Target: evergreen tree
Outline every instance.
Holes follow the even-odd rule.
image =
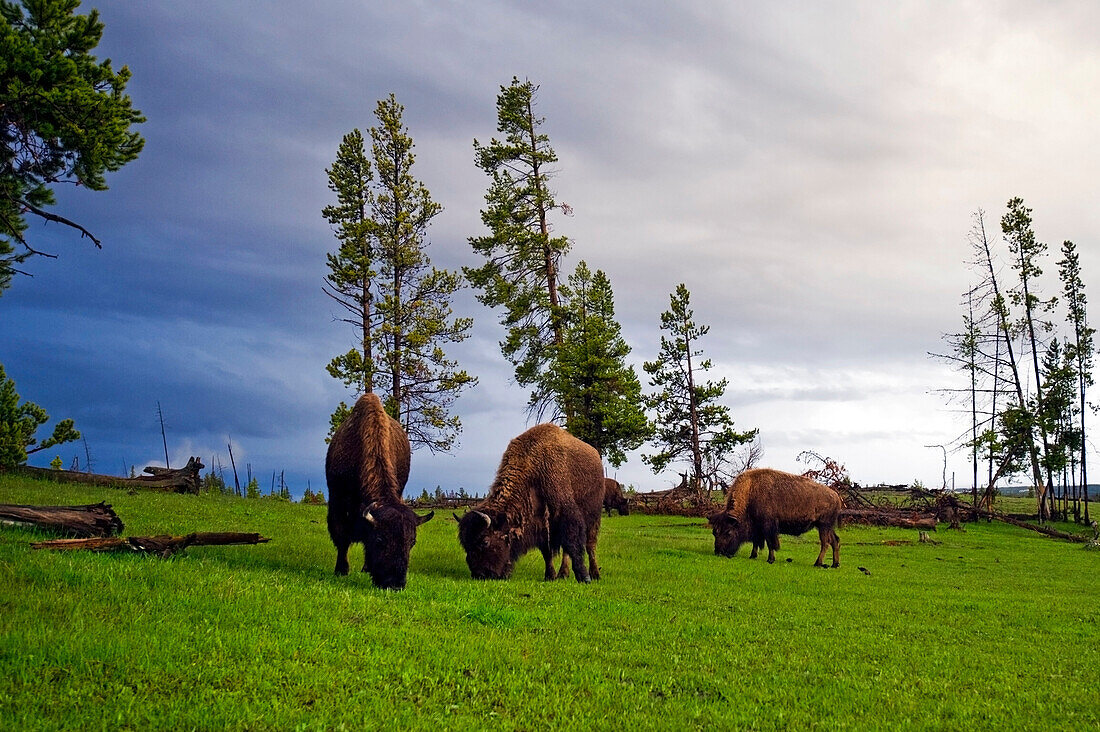
[[[34,435],[38,428],[49,420],[48,414],[39,405],[28,402],[21,403],[13,380],[7,377],[2,365],[0,365],[0,468],[10,468],[25,463],[28,455],[61,444],[81,439],[81,433],[75,429],[72,418],[59,421],[50,437],[38,444]]]
[[[449,409],[461,391],[477,381],[446,357],[443,345],[467,339],[473,319],[452,317],[450,301],[462,284],[457,274],[432,267],[425,250],[427,227],[441,209],[424,186],[411,175],[413,142],[402,122],[403,108],[392,94],[377,104],[375,114],[379,124],[371,129],[371,156],[367,155],[362,134],[357,129],[345,136],[329,174],[330,189],[337,193],[338,203],[323,210],[341,242],[338,252],[328,255],[329,269],[326,291],[349,313],[344,320],[355,326],[359,345],[329,362],[328,372],[359,393],[382,391],[387,410],[403,424],[413,446],[426,446],[433,451],[450,449],[462,427],[459,419]],[[331,435],[351,410],[343,401],[330,418]]]
[[[1002,216],[1001,227],[1010,251],[1013,256],[1012,265],[1018,276],[1019,286],[1012,289],[1009,294],[1012,303],[1023,310],[1017,327],[1023,332],[1031,352],[1035,385],[1035,399],[1033,409],[1033,417],[1037,417],[1036,412],[1043,411],[1044,391],[1039,361],[1040,343],[1037,333],[1050,330],[1050,324],[1042,319],[1042,314],[1053,307],[1053,300],[1042,300],[1037,293],[1037,280],[1043,274],[1039,263],[1046,250],[1046,244],[1036,238],[1032,229],[1031,209],[1027,208],[1021,198],[1016,197],[1007,202],[1008,211]],[[1045,485],[1040,474],[1035,476],[1038,492],[1038,512],[1040,520],[1046,519],[1047,510],[1045,501],[1053,488],[1052,474],[1048,468]],[[1049,436],[1046,430],[1046,420],[1036,418],[1032,421],[1039,428],[1044,456],[1050,452]]]
[[[462,285],[458,274],[432,267],[425,250],[427,229],[432,219],[442,210],[424,185],[412,176],[413,142],[402,122],[403,108],[392,95],[378,102],[375,113],[380,125],[371,129],[373,161],[378,178],[372,201],[370,229],[376,244],[379,294],[377,298],[377,363],[384,368],[389,381],[388,411],[403,424],[413,447],[426,446],[433,451],[450,449],[462,427],[458,416],[450,413],[450,407],[461,391],[477,381],[446,357],[442,344],[464,341],[470,334],[472,318],[452,318],[451,299]]]
[[[37,252],[25,237],[27,214],[74,228],[99,247],[101,242],[83,226],[46,209],[56,204],[51,185],[68,182],[93,190],[106,190],[105,172],[115,171],[138,156],[145,141],[129,127],[145,120],[123,92],[131,74],[125,66],[114,72],[109,61],[100,62],[90,53],[100,42],[104,27],[94,9],[86,15],[74,15],[80,0],[22,0],[22,4],[0,0],[0,294],[10,283],[16,265]]]
[[[537,85],[514,77],[509,87],[502,87],[497,99],[498,131],[503,137],[483,145],[474,139],[476,165],[492,178],[481,217],[490,234],[468,239],[475,252],[486,258],[483,266],[463,269],[470,282],[481,291],[477,298],[486,306],[505,309],[500,319],[507,332],[501,346],[503,355],[514,365],[517,384],[533,388],[528,408],[539,416],[554,402],[552,364],[555,348],[564,341],[558,290],[560,259],[571,247],[568,238],[552,235],[550,216],[556,208],[568,214],[568,206],[557,203],[550,185],[552,174],[550,166],[558,160],[546,134],[539,131],[545,120],[535,115]]]
[[[639,447],[653,433],[642,407],[641,385],[635,370],[624,361],[631,349],[622,337],[620,325],[615,319],[613,294],[610,282],[602,271],[591,272],[585,262],[581,261],[562,292],[565,303],[563,314],[563,342],[555,360],[555,392],[567,415],[566,430],[596,448],[615,468],[626,462],[625,452]]]
[[[673,462],[687,462],[690,467],[690,484],[694,490],[698,506],[708,503],[709,475],[703,470],[706,465],[712,471],[725,462],[726,457],[738,446],[752,441],[758,432],[754,429],[747,432],[736,432],[727,406],[718,403],[728,384],[727,380],[700,382],[701,375],[713,367],[709,359],[699,360],[703,353],[696,344],[709,330],[709,326],[695,324],[690,306],[690,294],[684,284],[679,284],[670,299],[670,310],[661,313],[661,329],[669,334],[662,336],[658,360],[644,363],[643,368],[650,376],[650,385],[659,390],[646,397],[647,406],[656,412],[655,454],[642,456],[656,474]]]
[[[337,194],[337,203],[323,208],[322,215],[329,221],[340,244],[337,252],[326,255],[330,273],[326,276],[325,292],[347,312],[341,320],[356,328],[358,344],[347,352],[332,359],[326,368],[330,375],[357,389],[359,393],[373,392],[375,368],[372,349],[373,343],[372,334],[373,280],[376,275],[369,214],[374,199],[370,186],[373,174],[361,131],[355,129],[342,138],[333,167],[326,169],[330,190]]]
[[[1088,488],[1086,462],[1086,449],[1085,414],[1087,388],[1093,385],[1094,339],[1095,329],[1088,326],[1086,307],[1087,303],[1081,273],[1079,257],[1073,242],[1066,240],[1062,246],[1063,259],[1058,262],[1059,272],[1063,287],[1063,294],[1068,312],[1068,319],[1073,328],[1073,340],[1067,351],[1068,357],[1073,361],[1077,379],[1077,387],[1079,427],[1080,480],[1084,493],[1084,522],[1089,523]]]
[[[1076,414],[1075,388],[1077,379],[1074,363],[1056,337],[1046,349],[1041,365],[1044,393],[1044,399],[1038,412],[1038,419],[1042,421],[1042,429],[1048,435],[1049,445],[1043,459],[1043,466],[1049,476],[1063,473],[1068,464],[1070,451],[1077,443],[1077,434],[1074,425]],[[1049,498],[1052,504],[1054,495]]]

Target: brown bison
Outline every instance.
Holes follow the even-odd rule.
[[[629,515],[629,504],[622,492],[620,484],[614,479],[604,478],[604,491],[603,508],[607,511],[607,515],[611,516],[612,509],[618,510],[620,515]]]
[[[401,589],[405,586],[410,553],[418,526],[432,518],[434,512],[420,518],[402,501],[401,494],[408,479],[410,467],[410,446],[407,436],[399,423],[386,413],[377,395],[369,393],[361,397],[331,439],[326,458],[326,477],[329,493],[327,521],[330,536],[337,550],[336,575],[347,575],[349,568],[347,554],[350,543],[361,542],[364,547],[364,572],[369,572],[375,586],[388,589]]]
[[[545,561],[545,580],[566,576],[571,559],[578,582],[587,582],[600,576],[595,554],[604,492],[602,461],[597,451],[553,424],[542,424],[531,428],[509,442],[487,497],[458,520],[459,536],[472,576],[477,579],[502,579],[510,576],[518,559],[532,548],[539,547]],[[555,575],[551,561],[559,548],[564,554],[561,573]],[[584,564],[585,550],[589,560],[587,571]]]
[[[768,563],[773,563],[779,544],[779,534],[801,535],[813,527],[818,529],[821,549],[814,566],[822,566],[827,547],[832,546],[832,567],[839,567],[839,539],[835,531],[842,505],[841,499],[836,491],[803,477],[771,469],[752,469],[739,475],[728,492],[726,509],[707,517],[715,539],[715,554],[732,557],[743,543],[751,540],[753,548],[750,558],[756,558],[758,548],[768,545],[769,551]]]

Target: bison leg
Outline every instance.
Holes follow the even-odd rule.
[[[773,533],[767,537],[767,543],[769,551],[769,554],[767,562],[771,564],[775,562],[775,553],[779,548],[779,543],[778,534]]]
[[[752,549],[749,559],[756,559],[758,555],[758,549],[761,546],[754,541],[752,545]]]
[[[576,514],[564,516],[560,519],[555,534],[561,538],[561,545],[563,552],[563,570],[568,573],[568,564],[572,563],[572,570],[578,582],[586,583],[590,581],[589,573],[584,562],[584,557],[586,541],[584,524]],[[564,575],[559,571],[559,577]]]
[[[595,551],[597,537],[590,532],[586,546],[586,550],[589,558],[589,572],[591,579],[600,580],[600,573],[596,558]]]
[[[553,554],[548,543],[545,543],[538,546],[543,556],[545,565],[544,578],[545,581],[551,581],[555,579],[555,573],[553,565]]]
[[[839,553],[840,540],[834,529],[830,529],[830,542],[832,546],[832,567],[836,568],[840,566]]]
[[[571,571],[571,565],[569,555],[563,551],[562,559],[560,568],[556,576],[557,579],[561,579],[568,578]]]
[[[345,542],[336,543],[337,557],[334,573],[339,576],[346,576],[349,572],[349,565],[347,555],[350,543]]]
[[[814,566],[817,567],[824,567],[823,561],[827,548],[831,542],[828,535],[831,531],[824,527],[818,526],[819,535],[820,551]],[[834,550],[834,566],[836,566],[835,562],[836,558],[835,549]]]

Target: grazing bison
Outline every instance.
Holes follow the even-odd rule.
[[[629,515],[629,504],[622,492],[620,484],[614,479],[608,478],[604,478],[604,489],[603,508],[607,511],[607,515],[611,516],[612,509],[618,510],[620,515]]]
[[[337,550],[336,575],[347,575],[349,568],[347,554],[350,543],[361,542],[364,547],[364,572],[369,572],[375,585],[387,589],[400,589],[405,586],[410,553],[418,526],[432,518],[434,512],[420,518],[400,498],[410,471],[410,446],[407,436],[399,423],[386,413],[377,395],[369,393],[359,399],[350,413],[333,434],[326,457],[326,477],[329,493],[327,522],[330,536]]]
[[[539,547],[545,561],[545,580],[555,579],[552,558],[560,548],[564,555],[559,577],[566,576],[571,559],[578,582],[587,582],[600,577],[595,555],[604,491],[602,461],[597,451],[553,424],[542,424],[531,428],[509,442],[487,497],[458,520],[460,542],[466,553],[467,563],[474,579],[502,579],[510,576],[518,559],[530,549]],[[584,564],[585,550],[589,560],[588,570]]]
[[[797,536],[815,527],[819,530],[820,552],[814,566],[822,566],[827,547],[832,546],[832,567],[839,567],[839,539],[835,531],[842,505],[839,495],[834,490],[803,477],[771,469],[753,469],[740,474],[728,492],[726,509],[707,517],[715,538],[715,554],[732,557],[743,543],[751,541],[753,548],[750,558],[756,558],[758,548],[768,545],[769,551],[768,563],[774,563],[780,533]]]

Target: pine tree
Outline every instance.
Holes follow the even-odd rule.
[[[1049,476],[1063,473],[1068,464],[1070,451],[1077,444],[1077,433],[1074,427],[1076,412],[1075,388],[1077,376],[1073,361],[1065,351],[1058,339],[1054,338],[1046,349],[1041,365],[1044,393],[1044,398],[1037,416],[1041,422],[1043,431],[1048,435],[1049,446],[1043,458],[1043,466]],[[1055,496],[1051,495],[1049,502],[1053,504]]]
[[[0,468],[11,468],[26,462],[28,455],[61,444],[81,439],[81,433],[75,429],[73,419],[65,419],[58,422],[50,436],[38,444],[35,434],[40,426],[48,422],[49,416],[41,406],[30,402],[21,402],[14,381],[7,376],[2,365],[0,365]]]
[[[1043,273],[1038,261],[1046,253],[1046,244],[1036,238],[1032,229],[1031,209],[1027,208],[1021,198],[1015,197],[1007,203],[1008,210],[1003,216],[1001,222],[1002,231],[1013,257],[1012,265],[1019,279],[1019,287],[1012,289],[1009,294],[1013,304],[1023,309],[1018,326],[1027,339],[1031,353],[1035,383],[1035,396],[1034,405],[1031,409],[1034,423],[1039,429],[1044,456],[1051,451],[1044,419],[1037,418],[1037,413],[1043,410],[1044,391],[1039,360],[1040,344],[1037,333],[1051,329],[1049,323],[1041,319],[1042,313],[1048,311],[1053,305],[1053,300],[1042,300],[1036,293],[1037,280]],[[1038,514],[1041,521],[1047,517],[1047,508],[1045,502],[1053,488],[1052,474],[1048,468],[1045,485],[1040,474],[1035,476],[1038,493]]]
[[[537,85],[514,77],[509,87],[502,87],[497,99],[498,129],[504,140],[493,139],[485,146],[474,140],[476,165],[492,178],[481,217],[490,234],[468,239],[474,250],[486,259],[480,268],[463,268],[468,280],[481,291],[477,298],[486,306],[505,309],[500,321],[507,331],[501,346],[503,355],[514,365],[517,384],[533,388],[528,409],[540,415],[554,402],[552,366],[555,348],[563,342],[563,331],[558,290],[560,259],[571,247],[568,238],[551,235],[550,217],[555,209],[568,213],[568,207],[555,201],[555,195],[549,186],[557,157],[546,134],[539,131],[545,120],[535,115]]]
[[[462,427],[458,416],[450,413],[450,408],[460,392],[477,381],[446,357],[442,345],[466,340],[472,327],[472,318],[452,318],[451,299],[462,285],[458,274],[432,267],[425,250],[427,229],[432,219],[442,210],[424,185],[412,176],[413,142],[402,122],[403,108],[392,95],[378,102],[375,113],[380,125],[371,129],[373,160],[378,179],[372,200],[370,229],[376,244],[379,294],[377,298],[377,362],[388,376],[389,397],[385,401],[389,412],[402,423],[414,448],[425,445],[433,451],[450,449]]]
[[[1067,355],[1074,363],[1077,381],[1080,452],[1080,478],[1084,493],[1084,522],[1089,523],[1088,488],[1086,462],[1086,449],[1085,414],[1087,388],[1093,385],[1094,339],[1095,329],[1088,326],[1086,307],[1087,303],[1081,273],[1079,257],[1073,242],[1068,240],[1063,243],[1061,251],[1064,258],[1058,264],[1060,277],[1063,285],[1063,294],[1068,312],[1068,319],[1073,328],[1073,341],[1067,351]]]
[[[373,356],[372,321],[374,266],[374,252],[370,229],[369,212],[374,200],[370,186],[373,176],[370,162],[366,154],[362,133],[356,128],[342,138],[333,167],[326,169],[330,190],[336,193],[338,203],[324,207],[322,214],[330,223],[340,244],[337,252],[326,255],[330,273],[326,276],[325,292],[347,312],[341,320],[356,329],[358,345],[347,352],[332,359],[327,367],[329,374],[362,393],[373,392],[375,367]]]
[[[110,60],[100,62],[90,53],[100,42],[104,28],[94,8],[86,15],[74,15],[80,0],[23,0],[21,9],[15,2],[0,2],[0,294],[9,284],[16,265],[37,252],[25,237],[27,214],[70,227],[100,246],[100,240],[81,225],[47,209],[56,203],[51,186],[68,182],[92,190],[106,190],[105,172],[115,171],[138,156],[145,141],[129,127],[145,121],[123,92],[131,74],[125,66],[114,72]]]
[[[561,292],[565,303],[563,310],[563,343],[556,355],[554,391],[567,416],[566,430],[596,448],[608,462],[617,468],[626,461],[625,452],[640,447],[652,433],[642,405],[641,385],[635,370],[624,361],[631,350],[622,336],[620,325],[615,319],[614,300],[610,282],[602,271],[591,272],[582,260]]]
[[[337,193],[338,203],[323,210],[342,242],[338,252],[328,255],[330,272],[326,291],[349,312],[344,320],[354,326],[361,343],[328,364],[329,373],[360,393],[378,391],[389,394],[383,400],[389,412],[402,423],[414,448],[425,445],[432,450],[449,450],[461,429],[460,419],[449,410],[460,392],[477,381],[446,356],[443,345],[467,339],[473,319],[452,317],[450,301],[462,284],[457,274],[432,267],[426,252],[426,233],[431,221],[441,210],[425,186],[411,175],[413,142],[402,121],[404,109],[392,95],[376,104],[377,126],[370,128],[371,154],[368,158],[359,129],[345,136],[329,174],[330,188]],[[330,436],[351,410],[342,401],[330,418]]]
[[[655,411],[656,434],[654,442],[659,451],[651,455],[643,455],[643,459],[656,474],[673,462],[687,462],[690,467],[690,484],[694,490],[697,506],[709,503],[710,474],[721,466],[736,447],[752,441],[758,432],[754,429],[747,432],[736,432],[727,406],[718,403],[728,384],[727,380],[700,382],[701,375],[713,367],[709,359],[699,360],[703,353],[697,346],[699,340],[709,332],[709,326],[695,324],[690,306],[690,294],[684,284],[679,284],[670,299],[670,310],[661,313],[661,327],[669,336],[662,335],[658,360],[644,363],[643,368],[650,376],[650,385],[659,390],[646,397],[647,406]]]

